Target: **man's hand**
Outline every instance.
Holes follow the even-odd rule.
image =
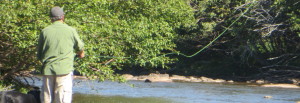
[[[84,54],[84,50],[80,50],[82,51],[77,52],[77,54],[79,58],[83,58],[85,55]]]

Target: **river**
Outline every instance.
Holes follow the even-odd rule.
[[[128,83],[120,83],[108,81],[102,82],[87,80],[75,79],[73,89],[74,93],[73,98],[73,103],[295,103],[300,100],[300,89],[275,88],[251,86],[238,84],[211,83],[186,83],[172,82],[168,83],[162,82],[146,83],[142,81],[128,81]],[[36,87],[41,85],[41,81],[35,81]],[[271,98],[264,98],[264,96],[271,96]]]

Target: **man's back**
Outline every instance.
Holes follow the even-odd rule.
[[[38,55],[39,59],[44,63],[43,75],[54,75],[67,74],[73,70],[73,61],[75,53],[74,54],[74,49],[78,50],[83,48],[83,44],[78,35],[76,31],[76,30],[65,24],[59,21],[56,21],[51,25],[42,30],[42,32],[40,36],[39,45]]]

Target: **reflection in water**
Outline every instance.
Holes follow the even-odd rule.
[[[75,93],[77,94],[73,94],[73,99],[72,103],[174,103],[174,101],[169,101],[165,99],[152,97],[138,97],[134,98],[132,97],[116,96],[104,96],[88,94],[83,94]]]

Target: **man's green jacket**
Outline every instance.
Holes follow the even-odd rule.
[[[61,75],[68,74],[74,70],[73,64],[74,60],[75,52],[77,52],[83,50],[84,43],[81,41],[76,30],[75,29],[60,21],[56,21],[51,25],[42,30],[42,31],[39,37],[37,50],[37,56],[39,60],[43,63],[42,70],[42,74],[45,75]]]

